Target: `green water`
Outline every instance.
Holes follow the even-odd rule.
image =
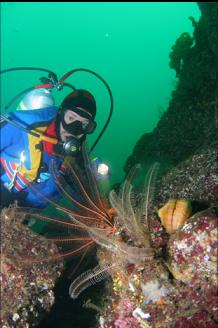
[[[70,3],[64,2],[33,2],[29,3],[19,2],[2,2],[1,7],[1,69],[25,66],[46,68],[55,72],[59,78],[69,71],[76,68],[86,68],[94,71],[103,77],[109,85],[112,91],[114,99],[114,110],[110,124],[108,128],[93,152],[93,156],[98,156],[110,166],[111,183],[120,181],[124,176],[122,169],[135,144],[142,134],[152,131],[156,125],[161,111],[166,110],[176,79],[174,71],[169,68],[169,57],[170,49],[182,32],[189,32],[192,36],[193,28],[188,16],[193,16],[197,22],[200,16],[199,8],[195,2],[135,3],[91,2],[74,2]],[[66,81],[72,84],[77,88],[84,88],[90,90],[95,96],[98,107],[97,119],[98,127],[94,135],[89,136],[89,144],[92,145],[106,120],[109,113],[109,96],[103,85],[94,76],[83,73],[77,73]],[[31,86],[37,85],[43,73],[27,72],[13,72],[2,76],[1,83],[1,106],[5,105],[14,95]],[[62,92],[54,92],[57,105],[69,90],[65,88]]]

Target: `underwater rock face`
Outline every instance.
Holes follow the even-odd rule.
[[[53,290],[56,279],[60,276],[62,268],[62,264],[44,262],[40,264],[40,260],[45,261],[49,254],[54,254],[58,251],[53,244],[44,238],[35,234],[22,223],[22,215],[16,212],[16,208],[2,209],[1,218],[1,273],[0,277],[1,283],[1,327],[7,328],[16,327],[25,328],[37,326],[44,315],[46,315],[54,303],[54,295]],[[29,264],[22,261],[29,259]],[[32,259],[38,261],[39,263],[32,262]]]
[[[218,192],[218,182],[217,159],[217,153],[218,141],[215,141],[213,144],[189,157],[187,160],[172,168],[157,182],[157,199],[159,208],[163,206],[169,200],[170,196],[177,199],[182,198],[191,201],[191,206],[194,202],[200,204],[205,208],[209,207],[209,204],[216,204]],[[193,211],[196,206],[193,206]]]
[[[170,270],[175,278],[184,282],[185,283],[199,284],[201,280],[206,281],[213,286],[217,286],[217,217],[212,210],[206,210],[196,214],[186,222],[186,224],[178,231],[169,238],[168,248],[170,259]]]
[[[184,53],[174,56],[174,61],[173,68],[180,72],[175,88],[172,92],[168,108],[164,110],[156,127],[151,133],[144,133],[137,142],[126,162],[123,170],[127,173],[132,166],[139,162],[146,165],[152,161],[157,161],[174,165],[186,159],[203,146],[207,146],[217,138],[217,97],[216,93],[217,79],[216,69],[217,65],[217,10],[218,8],[217,3],[198,2],[202,15],[197,23],[193,17],[188,17],[194,28],[193,37],[194,44],[188,50],[183,58]],[[181,57],[184,63],[181,65]]]
[[[120,271],[114,271],[112,275],[113,282],[112,286],[108,285],[110,301],[106,303],[101,313],[100,319],[104,322],[103,328],[130,327],[130,318],[137,319],[138,323],[134,322],[133,327],[144,327],[179,328],[190,327],[215,328],[218,318],[218,308],[217,281],[216,277],[217,269],[217,214],[214,206],[217,198],[216,152],[215,147],[209,147],[204,152],[196,154],[172,169],[157,181],[153,205],[149,211],[150,236],[156,255],[153,260],[146,261],[138,268],[133,264],[126,265],[127,275],[123,276]],[[167,233],[157,214],[157,209],[165,206],[171,195],[177,200],[183,198],[188,205],[190,200],[193,206],[192,214],[189,210],[185,223],[172,233]],[[183,206],[178,208],[178,216],[185,214]],[[134,194],[136,210],[137,211],[137,198],[141,199],[141,195]]]
[[[217,218],[216,214],[211,208],[210,209],[200,212],[189,218],[182,228],[178,229],[175,233],[170,235],[168,245],[169,255],[171,260],[167,263],[163,254],[159,259],[150,259],[139,266],[130,263],[125,265],[125,271],[121,264],[119,270],[115,269],[111,272],[112,282],[108,281],[107,286],[108,294],[103,309],[100,310],[99,323],[102,323],[98,327],[108,328],[127,327],[167,328],[190,327],[215,328],[218,317],[217,313],[218,296],[216,291],[217,281],[216,277],[217,267]],[[112,256],[112,262],[116,263],[116,258]],[[171,270],[172,276],[171,278],[167,267]]]

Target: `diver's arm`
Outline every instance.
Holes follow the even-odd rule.
[[[37,180],[31,183],[32,184],[25,189],[26,192],[25,201],[28,204],[25,206],[31,206],[41,208],[45,207],[51,203],[51,201],[56,201],[62,197],[62,193],[59,190],[56,180],[61,175],[66,175],[61,168],[61,161],[57,158],[44,153],[43,159],[43,163],[40,168],[40,171]]]

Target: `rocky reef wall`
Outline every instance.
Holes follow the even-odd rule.
[[[217,100],[217,3],[197,2],[202,14],[197,23],[193,17],[189,17],[194,29],[193,37],[185,32],[181,34],[172,47],[169,55],[170,59],[170,67],[175,70],[177,78],[176,88],[171,95],[171,99],[168,108],[163,114],[152,133],[146,133],[139,139],[127,160],[124,167],[126,174],[134,164],[139,162],[146,165],[147,162],[159,161],[159,162],[172,164],[173,166],[186,159],[201,148],[206,147],[216,139],[217,135],[217,120],[216,116]]]

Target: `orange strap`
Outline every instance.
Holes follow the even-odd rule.
[[[49,142],[53,144],[57,144],[58,143],[58,139],[52,137],[46,136],[42,134],[43,135],[39,135],[39,137],[41,140]]]

